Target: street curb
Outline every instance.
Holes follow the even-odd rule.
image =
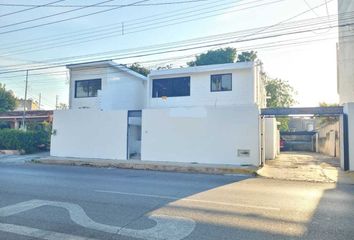
[[[230,165],[226,166],[222,165],[223,166],[217,165],[213,166],[208,164],[188,163],[182,163],[160,162],[159,163],[146,161],[141,162],[135,161],[124,162],[122,161],[96,160],[98,161],[86,160],[59,159],[49,158],[43,158],[30,161],[33,163],[56,165],[86,166],[92,167],[111,168],[131,169],[138,170],[143,170],[162,171],[171,172],[194,173],[217,174],[240,174],[256,176],[256,172],[259,168],[252,166],[234,166]]]

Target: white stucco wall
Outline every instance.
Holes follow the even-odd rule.
[[[222,107],[197,107],[181,108],[159,109],[144,109],[142,115],[142,160],[161,161],[189,162],[231,164],[237,165],[244,164],[259,165],[260,161],[259,140],[260,142],[259,125],[259,111],[257,105],[250,105],[246,106]],[[246,157],[238,156],[238,150],[250,150],[250,156]]]
[[[136,78],[127,76],[117,79],[109,80],[106,85],[105,89],[102,90],[99,95],[101,100],[101,104],[100,105],[102,110],[118,110],[122,109],[131,110],[140,110],[145,107],[146,93],[146,82]]]
[[[278,142],[278,137],[277,122],[275,118],[265,118],[265,147],[264,145],[265,151],[265,158],[266,160],[270,160],[275,159],[276,155],[277,156],[279,141]]]
[[[127,141],[127,111],[111,111],[81,110],[66,110],[54,111],[53,126],[53,131],[57,133],[51,137],[51,156],[69,157],[90,158],[117,159],[126,159]]]
[[[225,106],[245,104],[252,104],[259,103],[261,97],[260,94],[261,90],[255,85],[258,80],[259,71],[256,72],[254,67],[252,66],[246,68],[224,70],[216,68],[214,70],[206,70],[202,72],[197,72],[170,74],[168,70],[161,71],[160,76],[158,71],[149,77],[149,82],[147,90],[147,104],[148,108],[157,108],[203,106]],[[152,83],[153,79],[179,77],[185,77],[190,75],[190,96],[180,97],[169,97],[165,100],[160,98],[152,98]],[[210,75],[215,74],[224,74],[227,73],[232,73],[232,91],[211,92],[210,86],[211,84]],[[210,65],[209,69],[210,69],[214,66]],[[176,71],[174,68],[170,72]]]
[[[119,110],[134,110],[141,109],[145,106],[146,96],[146,81],[134,76],[114,67],[108,66],[101,66],[96,66],[81,68],[73,68],[70,72],[70,102],[69,100],[70,109],[86,109]],[[82,80],[88,80],[90,79],[101,79],[101,89],[98,93],[98,97],[79,98],[75,98],[75,81]]]
[[[338,92],[340,99],[340,103],[354,102],[354,38],[353,34],[354,30],[354,25],[350,25],[348,26],[339,28],[338,56]],[[348,14],[354,11],[354,1],[348,0],[338,0],[339,25],[348,24],[354,24],[354,20],[352,19],[348,22]]]

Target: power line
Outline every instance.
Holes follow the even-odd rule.
[[[64,0],[59,0],[57,1],[56,1],[40,5],[34,5],[29,8],[24,9],[8,13],[0,15],[0,17],[3,17],[16,14],[23,12],[29,11],[35,9],[43,7],[50,6],[51,4],[55,4],[56,3],[66,1]]]
[[[88,8],[90,6],[98,5],[109,2],[116,1],[114,0],[108,0],[93,4],[86,7],[82,7],[75,9],[70,10],[57,13],[45,16],[40,17],[27,20],[14,23],[6,25],[4,25],[0,26],[0,28],[5,28],[22,24],[27,23],[44,19],[50,18],[56,16],[73,12],[82,10],[83,9]]]
[[[311,9],[311,10],[318,18],[320,16],[317,12],[313,10],[311,5],[309,4],[307,0],[303,0],[305,4],[306,4],[309,9]]]
[[[188,47],[184,49],[164,50],[166,51],[151,52],[147,54],[143,54],[141,53],[138,55],[126,56],[118,58],[114,58],[114,59],[118,59],[129,58],[147,56],[165,53],[175,52],[190,50],[190,46],[188,49]],[[232,41],[219,43],[215,44],[203,45],[196,47],[199,48],[203,48],[213,46],[218,46],[233,43],[245,41],[245,40],[240,41],[239,40],[235,41]],[[290,33],[282,33],[284,34],[277,35],[263,36],[258,38],[252,39],[247,39],[246,41],[256,40],[261,39],[272,37],[281,36],[289,34]],[[49,67],[49,66],[38,67],[34,68],[34,69],[38,70],[51,68],[56,67],[57,67],[57,64],[61,64],[59,63],[53,63],[53,65]],[[273,27],[277,24],[276,24],[264,28],[249,35],[247,36],[251,36],[266,30]],[[9,71],[5,71],[0,74],[22,71],[20,70],[11,70]],[[294,16],[290,18],[289,19],[292,19],[296,17],[309,11],[310,10],[303,12]],[[309,31],[307,30],[305,31],[298,31],[290,34],[292,34],[303,33]],[[278,24],[280,24],[287,20],[289,20],[287,19]],[[63,66],[64,65],[60,65],[58,66]],[[317,6],[318,7],[321,5]]]
[[[129,58],[145,57],[148,56],[157,55],[175,52],[181,52],[189,50],[193,50],[201,48],[206,48],[215,46],[219,46],[237,43],[250,41],[266,39],[270,38],[296,34],[308,32],[312,30],[306,30],[302,31],[284,34],[279,34],[271,36],[262,37],[258,37],[250,39],[242,40],[238,40],[225,42],[214,44],[204,45],[196,47],[191,47],[173,50],[168,50],[150,53],[145,54],[141,54],[127,57],[122,57],[110,58],[113,60],[119,60]],[[46,66],[29,69],[32,70],[40,70],[54,68],[61,67],[65,67],[68,63],[63,64],[61,63],[57,63],[50,66]],[[0,74],[5,74],[10,73],[21,72],[25,70],[23,69],[17,69],[19,70],[15,70],[0,72]],[[330,27],[325,27],[316,29],[317,30],[321,30],[329,28]],[[339,27],[345,27],[349,25],[350,24],[346,24],[342,26]],[[71,62],[72,65],[75,62]]]
[[[184,43],[182,42],[184,41],[180,42],[170,43],[162,45],[167,47],[155,49],[149,49],[155,47],[155,48],[160,46],[158,45],[146,46],[139,49],[146,49],[142,51],[127,52],[127,53],[123,55],[119,55],[121,58],[119,59],[126,58],[131,58],[135,56],[131,54],[152,53],[150,52],[154,53],[154,51],[162,50],[171,49],[174,44]],[[214,38],[214,36],[208,36],[210,37],[200,38],[196,40],[204,40],[199,42],[194,42],[193,45],[187,44],[182,45],[174,47],[174,48],[179,47],[200,45],[202,44],[214,42],[217,40],[204,41],[207,39]],[[311,31],[313,31],[313,28],[309,29],[303,30],[302,31],[288,32],[281,33],[280,35],[284,35],[296,34]],[[60,59],[44,61],[40,63],[51,63],[56,64],[59,60],[59,62],[66,59],[73,59],[71,58],[62,58]],[[116,54],[120,52],[126,52],[124,51],[109,51],[111,52],[101,53],[102,54],[111,54],[111,56],[103,56],[106,58],[111,58],[114,53],[113,57],[118,55],[116,55]],[[89,57],[93,57],[99,55],[97,54],[87,54],[89,55],[84,55],[77,58]],[[272,35],[261,36],[261,38],[264,37],[275,37],[279,35],[276,35],[272,34]],[[227,39],[232,39],[238,35],[229,35],[231,36]],[[316,28],[316,30],[319,29],[324,29],[328,27],[322,27],[320,28]],[[190,40],[189,41],[185,41],[186,43],[194,41]],[[220,40],[224,40],[228,38],[223,38]],[[248,41],[254,40],[252,39],[248,39]],[[15,66],[22,66],[20,65],[12,65]],[[240,35],[244,37],[246,35]],[[67,61],[63,61],[66,62],[67,64]],[[201,46],[204,47],[203,45]]]
[[[253,32],[252,33],[245,36],[243,36],[243,38],[252,36],[259,33],[263,32],[269,29],[273,28],[278,25],[280,25],[285,22],[288,21],[289,21],[302,15],[312,10],[313,9],[318,8],[324,5],[324,3],[319,5],[313,7],[313,8],[300,13],[296,15],[286,19],[276,24],[271,25],[260,29],[261,30],[255,30],[257,31]],[[138,57],[145,56],[147,55],[139,54]],[[219,43],[215,46],[219,46],[220,43]],[[94,55],[98,55],[96,54],[91,54]],[[149,57],[151,54],[148,54]],[[133,57],[135,56],[131,56],[129,57]],[[329,0],[332,1],[334,0]],[[282,35],[284,35],[283,33]],[[223,45],[222,43],[221,45]],[[208,46],[210,46],[209,44]],[[187,49],[189,49],[188,47]],[[151,53],[153,54],[155,53]],[[126,55],[125,57],[127,57]],[[119,59],[121,59],[120,57]],[[40,67],[39,69],[41,69]]]
[[[333,38],[323,38],[321,39],[317,39],[304,41],[290,42],[290,43],[287,41],[292,41],[292,39],[284,41],[278,41],[272,42],[265,44],[256,45],[252,45],[240,48],[236,48],[240,51],[254,50],[265,49],[274,49],[279,48],[277,49],[287,46],[295,46],[302,45],[308,43],[327,40],[330,39],[335,39]],[[160,59],[147,61],[139,61],[139,63],[158,62],[159,62],[167,60],[178,60],[192,57],[196,55],[197,54],[193,54],[193,55],[182,56],[164,59]],[[36,85],[44,85],[51,86],[47,84],[49,84],[54,80],[50,81],[47,81]],[[105,68],[107,67],[86,67],[94,70],[96,69]],[[107,75],[111,75],[116,74],[116,70],[112,72],[108,72]],[[62,77],[68,71],[63,71]],[[304,38],[299,38],[296,40],[301,40]],[[45,74],[51,75],[51,73],[47,73]],[[82,74],[85,75],[92,75],[90,74]],[[11,76],[14,77],[19,77],[17,76]],[[59,80],[57,81],[61,81],[63,80]],[[348,37],[350,36],[345,36]],[[35,74],[30,74],[33,75]]]
[[[210,1],[208,0],[190,0],[188,1],[178,1],[170,2],[150,3],[144,3],[133,5],[137,7],[144,6],[153,6],[170,5],[187,4],[192,3]],[[56,7],[65,8],[86,7],[88,7],[88,5],[84,5],[62,4],[56,4],[58,5],[53,5],[47,6],[45,7],[58,8]],[[36,7],[40,5],[30,4],[14,4],[4,3],[0,3],[0,6],[11,7]],[[105,5],[91,6],[89,7],[94,8],[108,8],[112,7],[123,6],[118,4],[111,5],[103,4]]]
[[[54,38],[35,38],[31,40],[21,41],[1,46],[2,49],[6,49],[11,48],[11,49],[22,46],[28,46],[28,44],[32,42],[36,44],[41,43],[51,43],[55,40],[58,40],[67,38],[72,39],[76,36],[81,37],[90,33],[90,30],[82,30],[78,31],[56,35],[54,35]],[[181,15],[181,12],[185,12],[186,9],[181,9],[170,12],[168,12],[161,14],[148,16],[131,20],[124,20],[125,25],[136,25],[137,23],[141,23],[145,24],[150,21],[157,21],[156,16],[160,16],[158,19],[168,20],[171,16],[175,16],[177,14]],[[100,33],[109,30],[113,30],[120,33],[122,29],[117,30],[117,27],[121,28],[121,21],[116,23],[105,25],[94,27],[89,29],[98,29],[91,32],[94,33]],[[208,3],[210,4],[199,5],[188,9],[188,10],[198,8],[192,12],[194,13],[204,9],[208,9],[213,8],[219,6],[225,6],[225,0],[221,0],[222,4]],[[200,8],[200,6],[205,6],[205,8]],[[211,4],[214,4],[214,6],[210,7]],[[162,19],[161,16],[165,16]],[[264,1],[262,0],[256,0],[259,1]],[[233,3],[234,1],[230,2]],[[172,13],[173,15],[169,14]],[[241,0],[239,1],[245,1]]]
[[[70,46],[73,44],[81,44],[85,42],[94,41],[105,38],[107,37],[103,36],[101,35],[103,34],[98,34],[98,37],[94,38],[90,37],[90,39],[86,40],[85,41],[86,37],[80,38],[84,40],[82,41],[78,41],[77,40],[81,40],[79,39],[69,40],[69,41],[62,43],[58,45],[56,45],[56,47],[61,46]],[[38,49],[33,49],[33,47],[30,49],[26,51],[27,50],[26,49],[19,50],[15,51],[17,50],[11,52],[12,54],[19,53],[25,53],[37,51],[45,49],[52,48],[53,46],[52,44],[48,44],[48,47],[46,47]],[[337,21],[336,18],[335,21]],[[6,53],[9,54],[11,53]],[[196,15],[195,13],[194,15]],[[24,51],[22,50],[26,50]]]
[[[132,6],[138,3],[150,1],[148,0],[141,0],[130,4],[128,4],[121,6],[116,7],[103,10],[90,13],[77,16],[63,19],[55,21],[49,22],[31,26],[25,27],[20,28],[6,31],[2,32],[0,32],[0,34],[6,34],[21,31],[31,29],[54,24],[63,22],[77,19],[94,15],[99,14],[106,12],[112,11],[120,8]]]
[[[74,44],[81,44],[86,42],[95,41],[102,39],[119,35],[121,35],[120,33],[118,34],[113,34],[116,32],[120,32],[120,30],[116,30],[109,32],[104,35],[100,33],[100,34],[88,36],[89,37],[81,37],[77,39],[71,39],[67,41],[60,43],[55,47],[62,46],[71,46]],[[25,53],[39,51],[47,49],[52,48],[52,44],[45,44],[47,45],[42,45],[42,48],[37,49],[32,47],[30,48],[18,50],[11,51],[11,52],[6,54],[8,54]],[[141,30],[128,32],[125,31],[125,34],[133,33],[138,32],[145,31],[153,28],[154,29],[159,28],[157,27],[162,27],[175,24],[182,23],[180,22],[176,23],[170,24],[165,24],[162,26],[153,26],[153,27]],[[186,22],[195,20],[201,18],[193,18],[195,19],[187,20],[183,20],[182,22]],[[192,16],[198,15],[200,14],[196,14],[192,12]],[[136,27],[136,28],[140,28],[144,26],[138,26],[140,27]],[[261,5],[256,5],[258,6],[253,6],[251,7],[256,7]],[[265,4],[270,4],[270,2],[269,2]],[[165,19],[163,22],[167,22]],[[214,15],[210,15],[213,16],[217,15],[216,14]],[[183,17],[183,19],[185,18],[187,17]],[[176,19],[171,19],[174,20]]]

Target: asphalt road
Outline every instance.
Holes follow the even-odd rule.
[[[62,166],[50,166],[34,164],[0,164],[0,239],[13,240],[45,239],[50,240],[68,239],[72,240],[111,239],[129,240],[138,239],[167,239],[171,240],[190,239],[216,240],[229,239],[354,239],[354,186],[316,183],[293,182],[236,176],[170,173],[161,172]]]

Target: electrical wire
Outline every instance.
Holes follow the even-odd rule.
[[[98,11],[81,15],[76,16],[50,22],[48,22],[36,25],[25,27],[20,28],[6,31],[0,32],[1,35],[25,30],[41,27],[63,22],[69,21],[81,18],[99,14],[115,10],[120,8],[127,7],[140,3],[150,1],[148,0],[142,0],[121,6],[116,7]],[[35,20],[39,20],[38,18]],[[7,26],[4,27],[8,27],[8,24]],[[108,0],[110,1],[112,0]]]
[[[44,4],[40,5],[36,5],[32,6],[29,8],[24,9],[8,13],[0,15],[0,17],[3,17],[12,15],[28,11],[33,10],[35,9],[44,7],[49,6],[56,3],[65,1],[67,0],[59,0],[57,1],[51,2]]]
[[[151,3],[147,3],[137,4],[133,6],[153,6],[170,5],[187,4],[192,3],[210,1],[208,0],[191,0],[187,1],[177,1],[167,2]],[[29,4],[16,4],[4,3],[0,3],[0,6],[11,7],[37,7],[41,5]],[[47,6],[45,7],[58,8],[56,7],[65,8],[71,8],[82,7],[86,7],[89,5],[82,5],[64,4],[56,4],[58,5],[53,5]],[[111,7],[124,6],[115,4],[114,5],[110,4],[111,5],[104,4],[106,5],[90,6],[92,8],[107,8]]]
[[[98,33],[102,34],[102,32],[113,30],[120,33],[122,32],[122,21],[116,23],[89,28],[93,30],[82,30],[64,34],[54,35],[51,39],[51,37],[44,38],[36,38],[29,40],[22,41],[16,42],[10,44],[2,45],[0,49],[7,49],[11,48],[12,49],[23,46],[28,46],[28,44],[33,43],[37,44],[42,43],[50,43],[46,45],[52,44],[54,40],[69,39],[74,39],[76,36],[81,38],[86,35],[91,33],[94,34]],[[168,20],[172,16],[184,14],[186,13],[186,9],[180,9],[175,11],[163,13],[164,14],[153,15],[141,18],[139,18],[127,21],[124,21],[125,27],[142,23],[146,24],[148,22],[152,23],[158,19],[162,19],[164,21]],[[202,5],[196,6],[187,10],[190,11],[190,9],[194,9],[192,12],[196,13],[202,10],[207,9],[213,9],[219,6],[225,6],[225,0],[221,0],[221,4],[210,3],[205,5],[204,8],[199,7]],[[232,4],[236,1],[233,1],[226,4]],[[255,2],[262,1],[264,0],[258,0]],[[119,30],[116,30],[118,26]],[[86,36],[90,38],[92,36]],[[241,2],[245,0],[240,0]]]
[[[112,51],[101,53],[102,55],[105,54],[116,53],[114,54],[120,53],[136,51],[140,49],[149,49],[153,47],[159,47],[168,46],[170,47],[178,43],[195,43],[198,41],[206,39],[206,40],[210,39],[212,40],[207,42],[215,41],[219,39],[228,39],[243,36],[245,35],[240,35],[240,33],[244,33],[253,32],[259,29],[252,29],[247,31],[242,31],[224,34],[210,36],[208,37],[193,39],[184,41],[164,44],[158,45],[149,46],[145,46],[141,48],[129,49],[116,51]],[[307,27],[320,26],[321,23],[328,23],[327,21],[325,22],[320,21],[320,22],[313,21],[310,19],[305,19],[298,22],[307,22]],[[290,24],[284,26],[283,28],[279,29],[279,31],[283,29],[288,30],[293,25],[299,25],[299,23],[295,22],[291,22],[291,26]],[[86,55],[80,56],[81,58],[85,57],[89,57],[97,55],[98,54],[88,54]],[[72,57],[67,57],[69,58],[65,58],[55,59],[58,60],[72,59]],[[337,21],[337,20],[336,16],[332,21]],[[264,31],[264,33],[267,33],[271,31],[269,31]],[[300,25],[301,27],[305,27],[305,25]],[[264,28],[259,28],[260,30],[264,30]],[[16,65],[12,65],[13,66],[18,66],[18,64]],[[5,66],[7,67],[11,67],[11,65],[10,66]],[[275,32],[277,31],[273,31],[271,32]],[[350,20],[349,16],[348,19]],[[351,16],[353,15],[352,13]]]

